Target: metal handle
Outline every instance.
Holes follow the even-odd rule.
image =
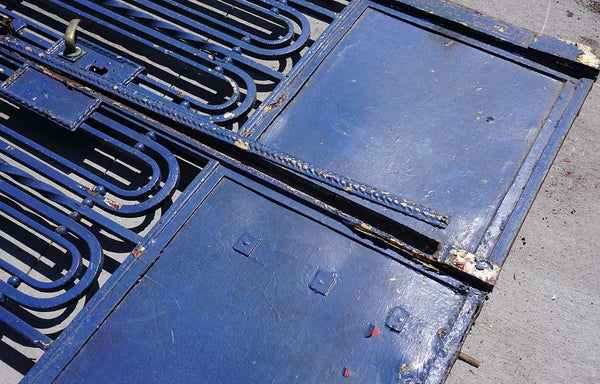
[[[76,46],[77,38],[76,32],[78,24],[82,20],[78,19],[72,19],[66,29],[64,38],[65,40],[65,48],[62,54],[67,57],[72,58],[79,56],[82,52],[80,48]]]

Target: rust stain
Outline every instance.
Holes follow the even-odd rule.
[[[140,247],[133,250],[132,253],[134,257],[139,259],[144,253],[146,249],[144,247]]]
[[[285,101],[287,98],[288,94],[286,91],[286,93],[280,96],[277,100],[265,107],[264,106],[264,111],[267,112],[271,111],[271,110],[276,108],[282,105]]]
[[[499,266],[487,261],[492,267],[491,269],[477,269],[478,256],[465,250],[453,248],[449,250],[450,258],[444,263],[454,267],[459,270],[484,282],[493,285],[496,283],[500,270],[500,266]]]
[[[449,251],[450,257],[443,261],[439,259],[439,250],[433,255],[429,255],[407,244],[395,237],[387,233],[376,229],[364,222],[359,221],[352,227],[357,231],[373,237],[393,247],[409,254],[416,258],[425,267],[439,273],[442,268],[451,268],[474,277],[482,282],[494,286],[501,268],[497,265],[485,260],[492,268],[482,268],[478,265],[482,260],[472,253],[465,250],[459,249],[452,247]]]
[[[104,201],[106,204],[114,209],[118,210],[119,209],[122,207],[122,204],[116,202],[107,198],[105,198]]]
[[[352,227],[357,231],[375,238],[393,247],[409,254],[415,257],[425,263],[431,261],[429,256],[417,249],[410,246],[398,239],[393,236],[375,229],[370,225],[363,222],[359,222]],[[426,266],[436,270],[438,269],[428,264]]]
[[[97,198],[101,197],[100,196],[99,194],[92,189],[88,187],[80,185],[80,189],[81,188],[86,192],[91,195]]]

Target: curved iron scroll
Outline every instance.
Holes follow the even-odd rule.
[[[39,249],[11,245],[9,240],[0,243],[0,271],[6,281],[0,281],[0,322],[7,324],[41,348],[48,348],[53,339],[27,323],[27,313],[17,309],[21,307],[44,312],[75,308],[75,303],[97,285],[99,273],[112,274],[118,264],[129,258],[139,257],[130,252],[151,233],[159,218],[165,215],[190,183],[198,176],[207,160],[187,154],[163,144],[161,137],[144,125],[122,116],[111,108],[101,107],[75,133],[0,103],[3,111],[12,117],[0,126],[0,216],[5,223],[14,223],[20,230],[2,227],[2,231],[18,239],[27,233],[40,244]],[[43,256],[59,266],[50,275],[31,276]],[[64,254],[59,260],[52,260],[60,251],[45,255],[50,248],[61,249]],[[182,169],[181,161],[195,166]],[[136,180],[129,176],[139,174]]]
[[[32,230],[67,248],[72,258],[72,262],[68,271],[58,280],[48,283],[44,283],[33,279],[2,260],[0,267],[14,274],[7,282],[0,282],[0,294],[25,307],[40,310],[49,310],[59,308],[81,297],[96,280],[102,268],[103,258],[102,250],[98,241],[91,232],[78,223],[59,213],[47,205],[3,181],[0,181],[0,191],[8,195],[19,203],[24,205],[41,214],[56,224],[54,231],[4,203],[0,201],[0,210],[22,223]],[[36,297],[19,290],[21,282],[45,292],[65,291],[52,297],[46,298]],[[89,262],[86,268],[82,268],[82,255],[75,245],[67,239],[67,235],[75,236],[85,244]],[[74,282],[77,277],[78,281]]]

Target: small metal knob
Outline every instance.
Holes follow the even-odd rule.
[[[63,52],[63,56],[70,58],[75,58],[82,54],[82,49],[76,46],[77,39],[76,31],[78,25],[81,20],[79,19],[74,19],[70,21],[65,32],[65,48]]]

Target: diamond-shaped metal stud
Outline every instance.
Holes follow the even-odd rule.
[[[259,238],[249,233],[244,233],[237,241],[233,248],[237,251],[246,256],[250,256],[250,255],[254,250],[258,244],[260,240]]]
[[[401,332],[409,316],[409,312],[399,306],[395,306],[397,307],[392,308],[387,317],[386,322],[386,326],[392,330],[396,332]]]
[[[312,290],[326,297],[335,284],[336,279],[337,275],[333,272],[331,272],[321,268],[319,268],[316,273],[314,278],[310,286]]]

